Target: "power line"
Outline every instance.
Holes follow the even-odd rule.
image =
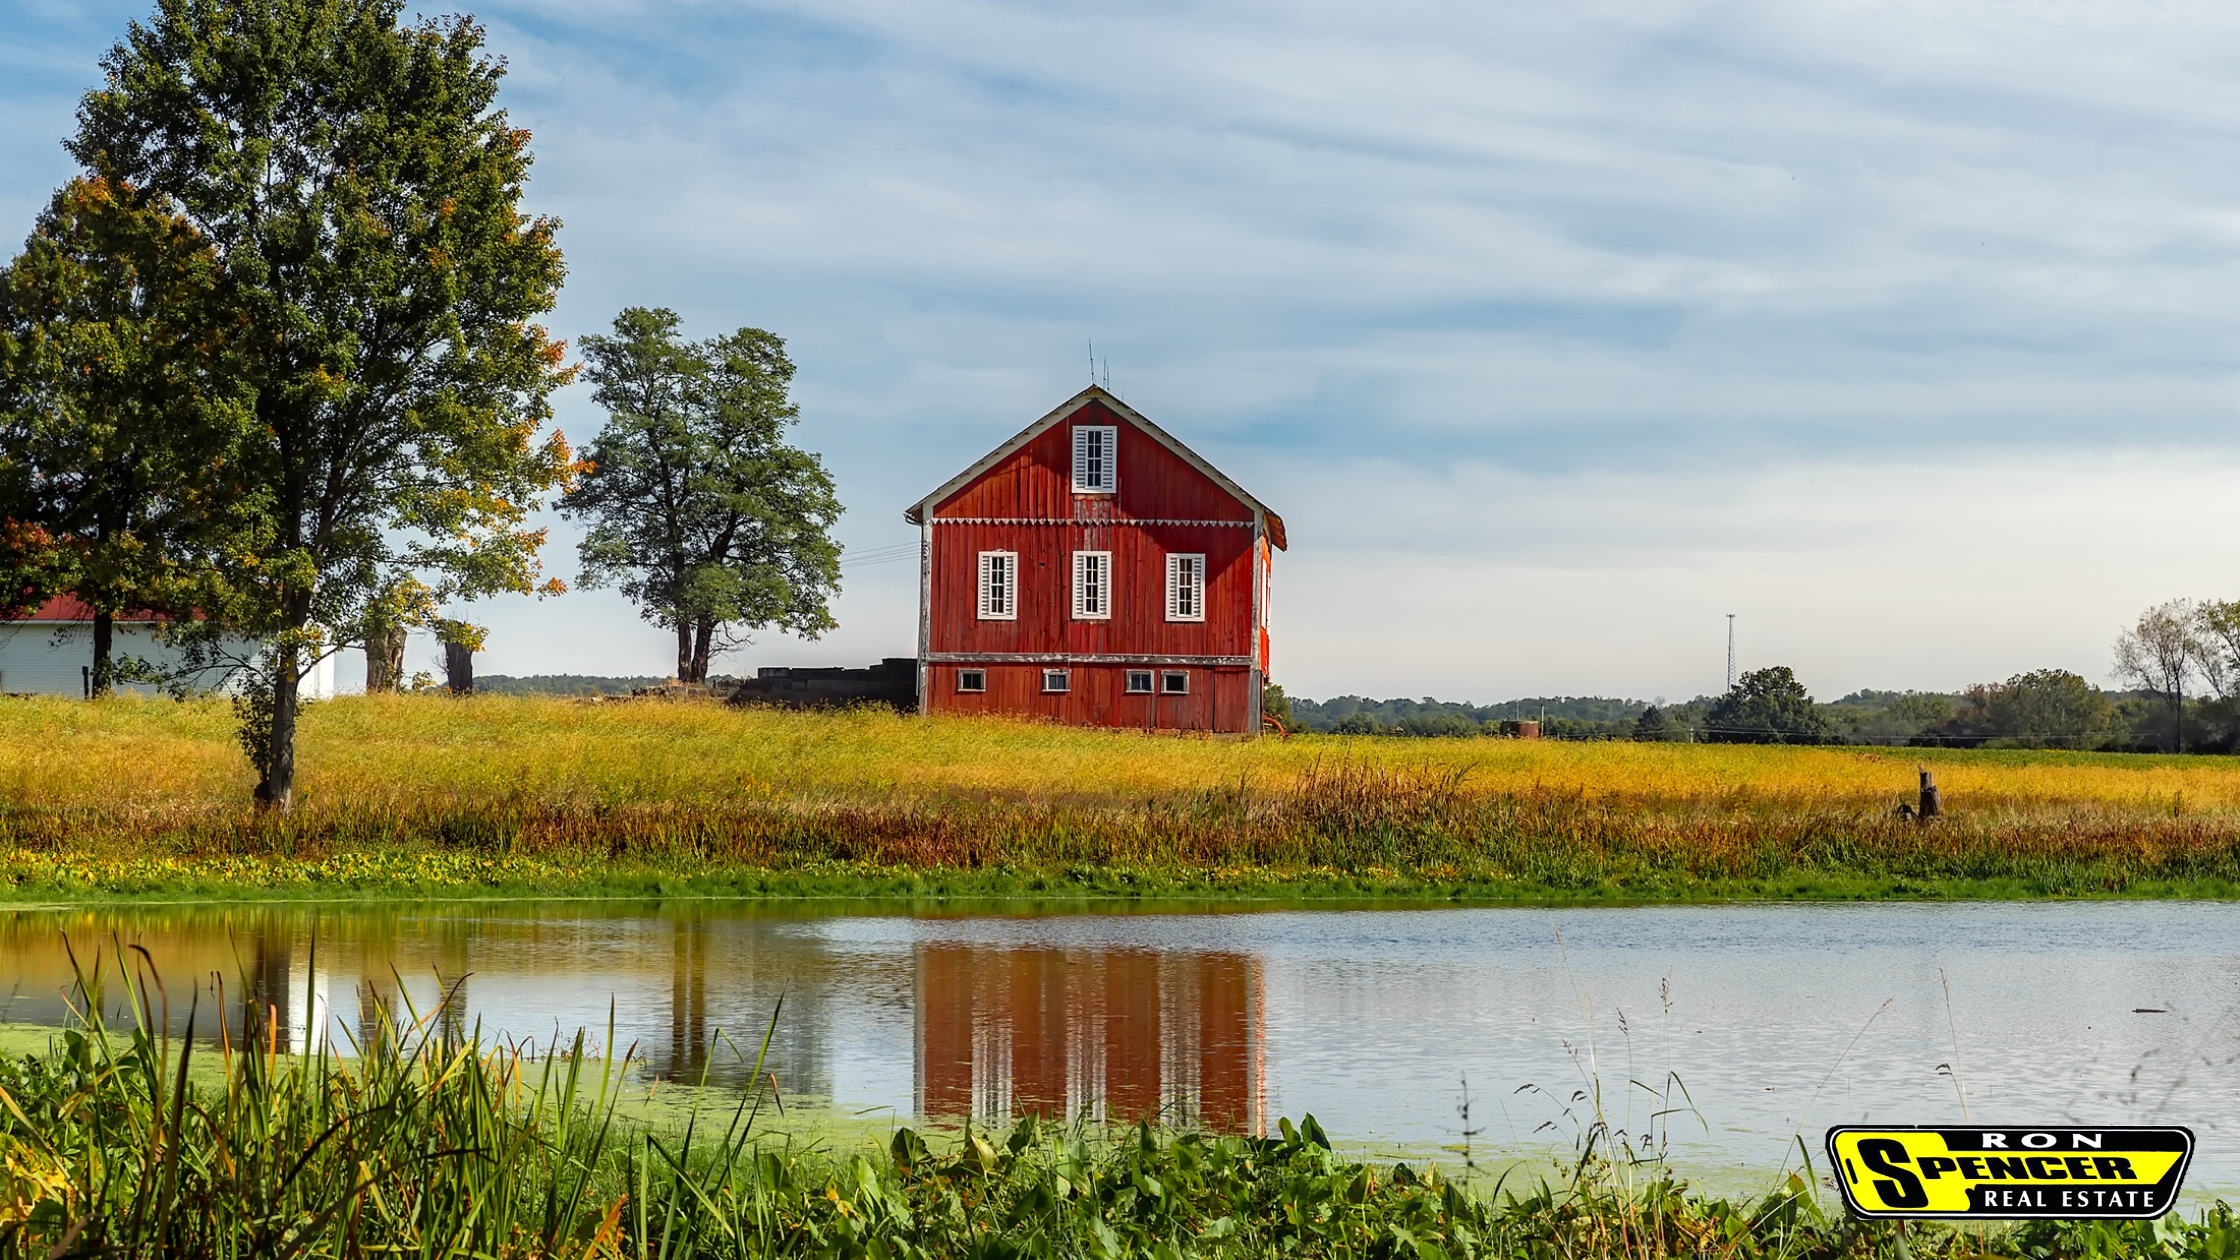
[[[920,550],[920,544],[912,542],[858,552],[844,553],[840,568],[848,569],[895,563],[916,558]]]

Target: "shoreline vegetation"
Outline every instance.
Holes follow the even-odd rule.
[[[1319,736],[1241,741],[1074,729],[999,719],[915,719],[873,709],[814,714],[661,700],[598,704],[533,697],[368,696],[324,701],[304,714],[300,793],[292,813],[259,812],[224,702],[0,700],[0,897],[19,904],[97,899],[867,896],[900,899],[1265,901],[1529,904],[1788,898],[2240,897],[2240,762],[2224,757],[1731,745],[1395,740]],[[1915,788],[1917,763],[1936,773],[1947,814],[1927,827],[1893,817]]]
[[[702,1085],[685,1113],[656,1121],[625,1110],[630,1058],[610,1059],[583,1030],[555,1046],[491,1045],[437,1015],[383,1009],[363,1043],[291,1053],[275,1023],[251,1024],[212,1043],[195,1040],[197,1005],[174,1040],[172,996],[145,967],[105,975],[98,964],[73,990],[79,1019],[32,1052],[0,1060],[0,1255],[490,1255],[567,1258],[825,1257],[867,1260],[1301,1256],[1412,1260],[1577,1256],[1775,1258],[2192,1256],[2215,1260],[2240,1250],[2240,1224],[2222,1201],[2148,1222],[2047,1221],[1975,1226],[1850,1220],[1807,1155],[1759,1199],[1733,1200],[1695,1190],[1657,1153],[1587,1118],[1572,1161],[1488,1184],[1463,1167],[1373,1163],[1342,1157],[1310,1115],[1265,1137],[1037,1117],[931,1135],[896,1126],[883,1143],[825,1143],[767,1131],[760,1089],[722,1098]],[[782,1008],[752,1052],[758,1081]]]

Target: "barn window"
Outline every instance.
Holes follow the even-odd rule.
[[[1065,693],[1070,691],[1070,671],[1066,669],[1046,669],[1042,671],[1043,691],[1047,693]]]
[[[1153,672],[1149,670],[1130,670],[1125,672],[1124,692],[1130,694],[1150,694],[1153,690]]]
[[[1073,616],[1078,619],[1109,619],[1111,615],[1111,553],[1107,551],[1085,551],[1074,553],[1073,578]]]
[[[1094,494],[1116,493],[1117,481],[1116,454],[1117,426],[1080,425],[1073,428],[1073,489],[1075,493]]]
[[[1162,675],[1162,692],[1166,694],[1189,694],[1189,674],[1185,671],[1164,671]]]
[[[984,692],[986,688],[986,675],[984,670],[969,669],[957,671],[957,692]]]
[[[1201,622],[1205,620],[1204,596],[1205,558],[1203,554],[1170,554],[1167,559],[1166,616],[1168,621]]]
[[[1015,620],[1017,616],[1017,592],[1018,562],[1016,552],[991,551],[978,553],[978,616],[984,620]]]

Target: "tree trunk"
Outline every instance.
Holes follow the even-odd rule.
[[[294,768],[294,738],[298,706],[299,675],[297,652],[292,649],[281,654],[276,662],[270,741],[262,779],[256,788],[255,799],[260,807],[287,813],[291,809]]]
[[[695,642],[692,659],[693,676],[689,681],[705,685],[709,671],[714,621],[702,619],[695,628]]]
[[[93,658],[91,680],[91,697],[96,698],[106,697],[112,692],[113,613],[106,611],[96,611],[93,621]]]
[[[676,680],[680,683],[688,683],[692,681],[692,627],[689,622],[680,620],[676,626],[677,652]]]
[[[1923,767],[1919,772],[1920,781],[1919,806],[1916,816],[1918,820],[1925,823],[1941,814],[1941,793],[1930,772]]]
[[[282,590],[285,619],[279,635],[286,648],[274,655],[274,689],[269,742],[261,780],[254,795],[260,807],[287,812],[291,809],[295,761],[294,739],[298,717],[302,654],[301,635],[311,622],[311,591],[293,587]]]
[[[445,657],[446,681],[451,692],[458,695],[471,694],[473,686],[472,650],[465,645],[454,643],[445,643]]]
[[[366,691],[370,694],[393,692],[401,689],[406,634],[403,626],[380,627],[369,633],[366,645],[367,663]]]

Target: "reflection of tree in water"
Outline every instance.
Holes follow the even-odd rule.
[[[290,969],[291,955],[289,926],[276,915],[260,916],[251,927],[244,948],[236,1045],[256,1046],[291,1026],[294,1009]]]
[[[1131,1121],[1151,1116],[1226,1132],[1257,1133],[1264,1122],[1261,979],[1257,960],[1243,954],[1066,951],[1046,948],[993,949],[929,942],[917,952],[917,1110],[931,1116],[999,1118],[1021,1113]]]
[[[446,916],[437,920],[433,934],[433,957],[430,962],[439,993],[434,1022],[436,1034],[447,1043],[458,1044],[473,1038],[478,1031],[469,1008],[469,983],[474,971],[473,960],[474,947],[482,933],[480,921]]]
[[[766,1065],[788,1101],[831,1098],[835,1004],[888,990],[915,1007],[919,1107],[934,1115],[1091,1114],[1123,1120],[1155,1115],[1230,1131],[1252,1131],[1261,1121],[1259,964],[1245,955],[922,945],[907,961],[838,950],[794,921],[681,907],[650,915],[420,913],[407,906],[345,913],[296,907],[233,908],[219,912],[13,917],[0,932],[14,989],[47,994],[31,1018],[59,1023],[72,974],[65,936],[88,958],[106,952],[114,974],[116,942],[146,943],[171,987],[173,1032],[183,1032],[190,987],[204,993],[198,1036],[257,1045],[271,1032],[291,1047],[323,1034],[363,1046],[384,1033],[459,1037],[508,1035],[566,1045],[583,1023],[591,1045],[618,1051],[632,1045],[650,1075],[743,1088],[773,1010],[784,999]],[[619,1046],[603,1047],[606,994],[615,994]]]
[[[830,1097],[830,1053],[822,993],[836,979],[822,947],[774,932],[768,922],[687,910],[661,919],[656,934],[663,998],[654,1033],[636,1045],[640,1060],[648,1074],[691,1084],[703,1080],[730,1088],[746,1088],[773,1012],[783,1005],[762,1070],[775,1079],[784,1097]]]
[[[660,1076],[696,1082],[708,1064],[709,1043],[706,996],[708,943],[705,922],[695,918],[677,918],[667,924],[670,950],[667,1043],[665,1047],[641,1046],[650,1072]]]

